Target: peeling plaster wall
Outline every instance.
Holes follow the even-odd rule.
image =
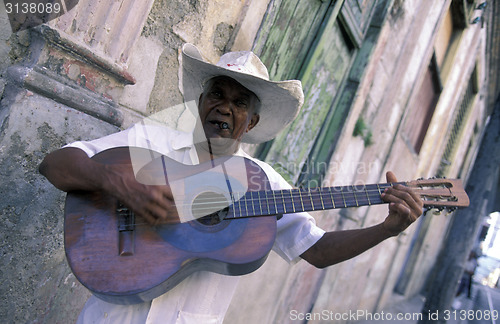
[[[215,63],[222,54],[230,49],[226,47],[232,36],[232,32],[239,21],[245,1],[179,1],[174,3],[164,0],[160,0],[155,2],[143,30],[143,37],[151,38],[162,44],[164,49],[158,61],[154,86],[152,90],[147,109],[147,113],[153,113],[178,104],[182,102],[182,96],[177,86],[178,82],[178,49],[183,43],[188,42],[196,44],[207,60]]]
[[[3,104],[7,99],[16,101],[9,107],[10,112],[3,124],[0,134],[0,166],[2,181],[0,188],[0,217],[2,224],[0,249],[2,256],[0,289],[6,298],[0,307],[0,313],[4,320],[14,323],[63,323],[73,321],[83,302],[89,294],[76,280],[66,264],[63,246],[63,223],[62,212],[65,195],[47,185],[47,181],[37,173],[37,167],[45,155],[68,142],[86,137],[98,137],[117,130],[115,127],[73,110],[26,90],[21,90],[12,98],[3,98]]]
[[[64,42],[64,32],[57,36],[58,28],[55,23],[40,31],[28,30],[12,34],[4,9],[0,8],[0,220],[2,226],[0,233],[0,292],[4,299],[0,307],[0,317],[4,322],[21,323],[69,323],[74,322],[89,295],[88,291],[79,284],[67,266],[63,246],[63,210],[65,194],[52,187],[38,172],[38,165],[46,154],[72,141],[97,138],[127,127],[146,116],[182,102],[178,77],[178,50],[183,42],[192,42],[199,46],[208,59],[214,61],[230,47],[239,22],[243,19],[247,1],[223,1],[176,1],[156,0],[130,51],[126,62],[118,62],[118,66],[135,78],[136,84],[126,84],[107,69],[71,53],[57,42]],[[106,122],[89,114],[99,113],[99,108],[116,112],[117,119]],[[88,44],[74,35],[70,37],[77,50],[84,51]],[[85,100],[93,102],[90,107]],[[82,99],[82,103],[71,102]],[[69,22],[59,21],[62,25]]]

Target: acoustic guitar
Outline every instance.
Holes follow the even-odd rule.
[[[64,228],[66,257],[75,277],[96,296],[106,301],[119,304],[133,304],[151,300],[170,290],[193,272],[203,270],[229,275],[243,275],[258,269],[266,259],[275,241],[277,218],[285,214],[308,211],[376,205],[385,203],[381,198],[382,191],[394,183],[368,185],[279,190],[271,190],[265,173],[254,161],[240,157],[229,157],[194,166],[185,166],[157,153],[140,148],[123,147],[105,150],[92,158],[100,163],[132,165],[137,181],[152,185],[169,185],[174,193],[176,207],[183,222],[171,224],[152,226],[114,198],[100,192],[69,192],[66,199]],[[440,179],[407,181],[400,184],[414,188],[424,201],[425,206],[432,208],[455,208],[468,206],[469,202],[460,180]]]

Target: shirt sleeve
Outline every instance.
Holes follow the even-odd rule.
[[[98,153],[110,148],[124,146],[129,146],[128,135],[130,129],[125,130],[105,136],[94,140],[88,141],[77,141],[66,145],[63,147],[71,147],[78,148],[82,150],[90,157],[91,157]]]
[[[314,218],[309,213],[303,212],[299,213],[285,214],[277,223],[277,237],[272,249],[285,260],[290,263],[294,263],[300,261],[300,255],[317,242],[326,232],[317,226]],[[272,190],[287,189],[293,188],[287,181],[269,165],[259,160],[251,159],[260,165],[266,174],[270,183]]]

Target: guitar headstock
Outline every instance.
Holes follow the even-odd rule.
[[[424,206],[429,208],[448,209],[464,208],[469,206],[469,198],[463,187],[461,179],[446,179],[436,178],[434,179],[423,179],[408,181],[406,185],[413,188],[420,196],[423,200]]]

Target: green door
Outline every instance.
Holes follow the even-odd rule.
[[[274,1],[270,6],[253,49],[268,67],[272,80],[298,79],[302,81],[305,98],[305,103],[297,119],[274,140],[261,146],[258,157],[267,161],[294,185],[316,186],[321,184],[321,177],[325,172],[335,144],[334,138],[339,134],[351,103],[352,96],[346,96],[345,90],[352,95],[357,87],[350,86],[351,67],[361,47],[377,2],[373,0],[351,0],[339,1],[301,0],[303,1]]]

